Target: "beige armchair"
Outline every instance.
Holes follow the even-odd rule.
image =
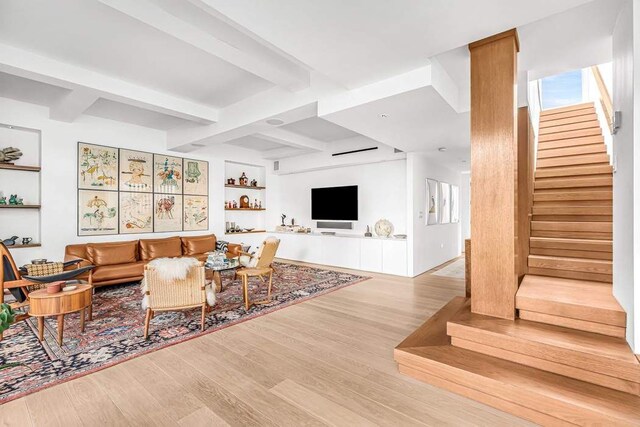
[[[150,265],[145,266],[144,278],[145,299],[142,306],[146,305],[146,313],[144,329],[144,339],[148,339],[149,324],[155,313],[159,311],[176,311],[197,308],[201,308],[201,331],[205,330],[205,319],[207,308],[207,301],[205,277],[205,271],[202,261],[199,265],[191,266],[185,279],[172,279],[168,280],[156,271],[154,267]]]
[[[246,311],[254,304],[265,304],[271,301],[272,282],[272,278],[274,270],[272,265],[278,248],[280,243],[279,239],[272,237],[268,237],[263,243],[257,255],[253,256],[247,266],[236,271],[236,275],[241,277],[243,286],[243,294]],[[263,276],[268,275],[268,282],[267,299],[261,301],[251,302],[249,298],[248,287],[249,277],[258,277],[264,282]],[[250,254],[243,254],[250,256]]]

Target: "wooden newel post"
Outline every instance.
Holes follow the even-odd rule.
[[[518,269],[516,263],[517,246],[516,242],[517,186],[517,53],[519,49],[517,33],[515,29],[469,44],[471,63],[471,177],[473,184],[471,188],[471,237],[473,244],[471,255],[471,308],[474,313],[509,319],[515,318],[515,296],[518,284]]]

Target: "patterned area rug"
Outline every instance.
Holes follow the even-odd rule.
[[[432,273],[434,275],[461,279],[465,278],[465,258],[461,258],[444,267]]]
[[[11,362],[21,362],[26,365],[0,370],[0,404],[39,390],[168,346],[262,315],[328,292],[368,279],[367,277],[304,266],[276,263],[278,273],[273,280],[273,298],[270,304],[254,306],[247,312],[242,302],[242,288],[240,280],[233,280],[233,272],[223,272],[223,291],[217,294],[217,302],[206,318],[206,328],[204,332],[200,332],[200,310],[158,313],[151,322],[149,341],[143,340],[144,313],[140,303],[142,297],[139,283],[101,288],[97,289],[94,298],[93,321],[86,323],[85,334],[80,333],[79,314],[70,314],[65,317],[63,346],[57,344],[57,327],[55,317],[46,318],[44,340],[41,344],[37,338],[37,322],[33,318],[13,325],[4,333],[5,339],[0,342],[0,364]],[[265,299],[266,286],[256,278],[250,282],[251,300]]]

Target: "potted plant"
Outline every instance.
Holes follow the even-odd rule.
[[[15,314],[11,307],[8,304],[4,303],[0,305],[0,334],[5,330],[14,322],[15,318]],[[1,370],[23,365],[24,364],[17,362],[12,363],[0,364],[0,370]]]

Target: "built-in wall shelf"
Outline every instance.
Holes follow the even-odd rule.
[[[225,187],[230,188],[248,189],[255,190],[265,190],[266,188],[267,187],[259,186],[249,186],[239,185],[225,184]]]
[[[40,209],[41,207],[41,205],[0,205],[0,208],[17,209],[21,209],[19,208],[26,209]]]
[[[257,208],[259,209],[251,208],[225,208],[225,210],[230,211],[264,211],[267,209],[265,208]]]
[[[265,230],[253,230],[251,231],[246,231],[234,232],[228,233],[230,232],[225,233],[225,235],[246,234],[247,234],[265,233],[267,231]]]
[[[11,170],[25,171],[36,172],[40,172],[41,168],[38,166],[26,166],[16,165],[12,164],[0,163],[0,169]]]
[[[8,249],[12,249],[27,248],[41,247],[41,244],[37,243],[32,243],[28,244],[20,244],[9,246],[7,246]]]

